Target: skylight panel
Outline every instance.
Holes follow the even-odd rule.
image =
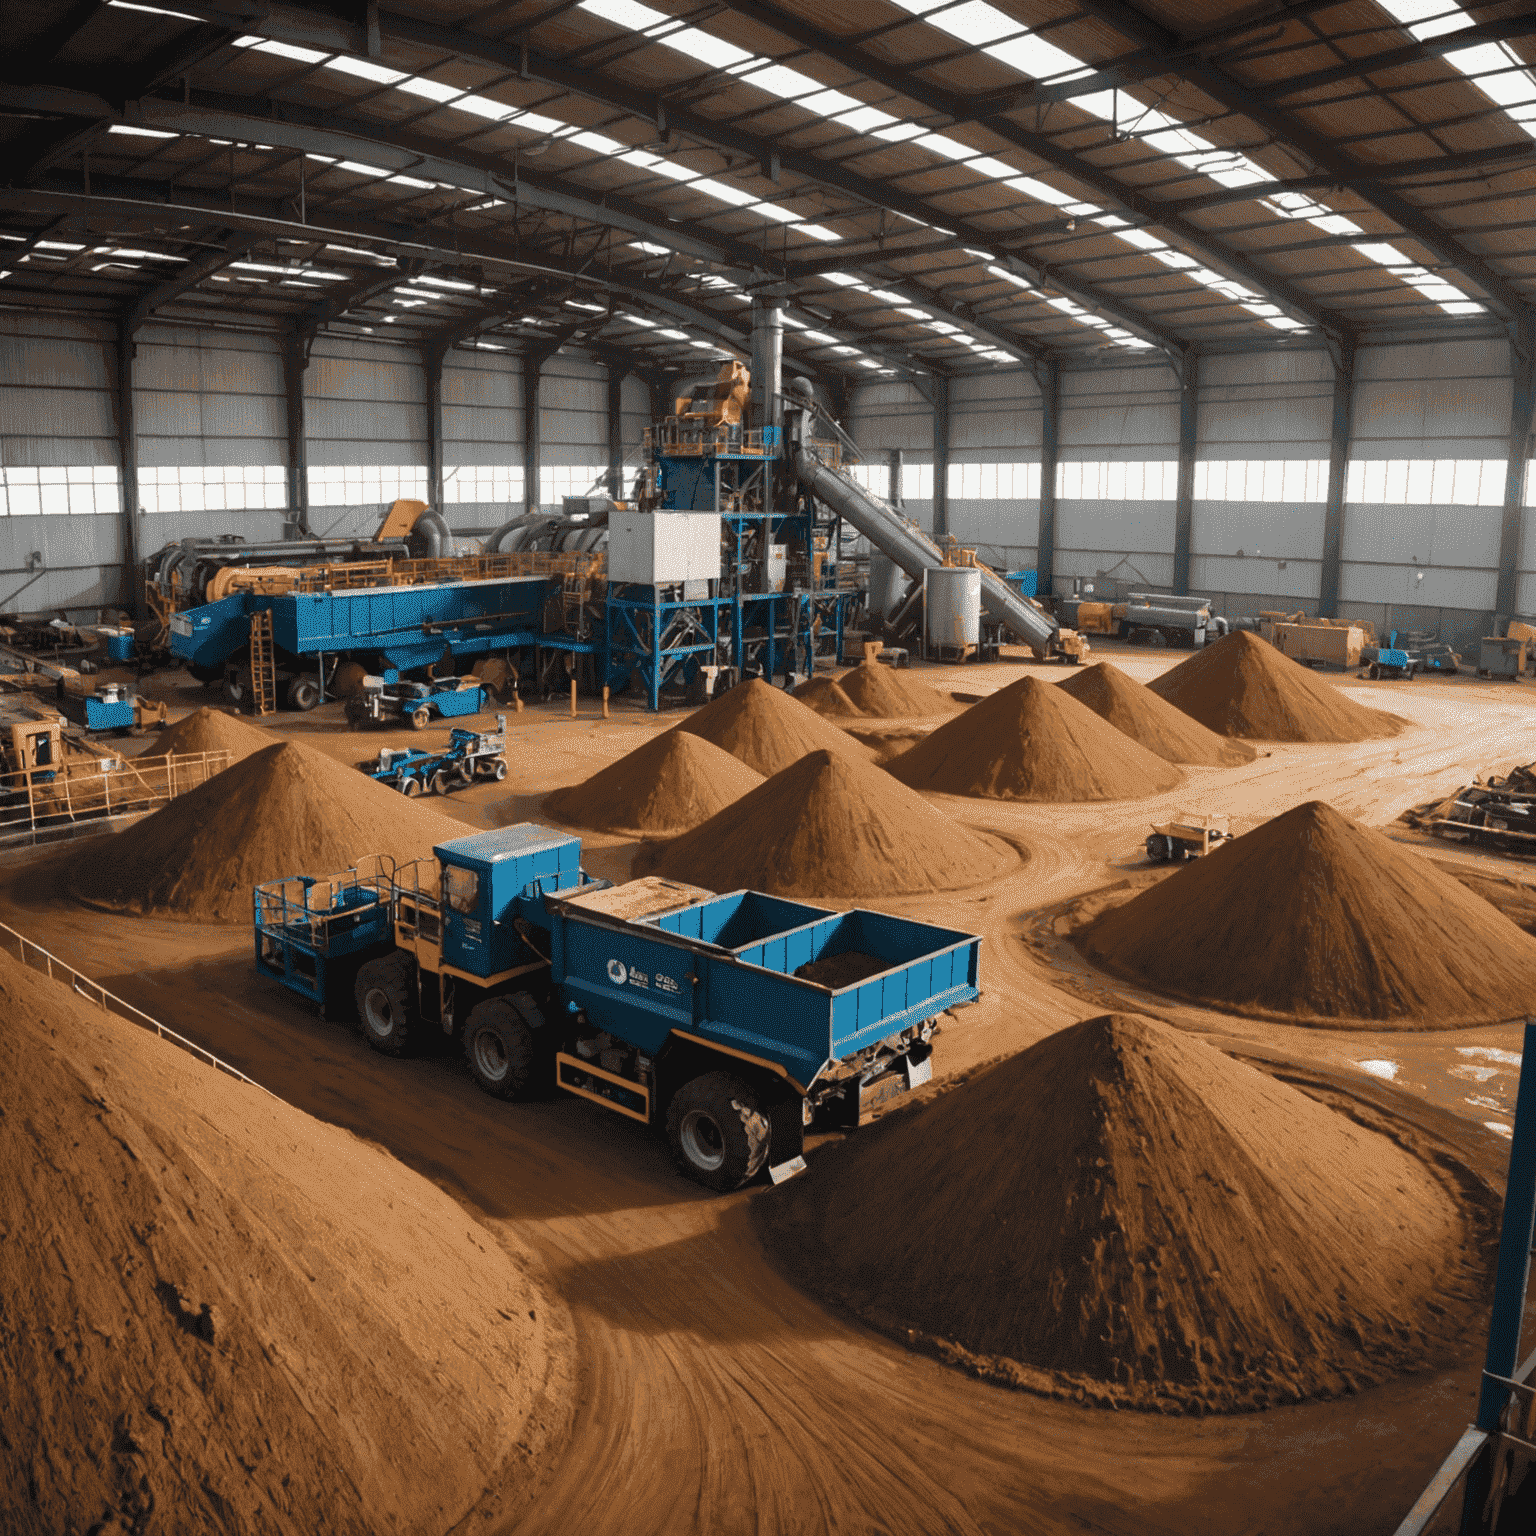
[[[1497,105],[1528,134],[1536,138],[1536,75],[1506,43],[1494,42],[1455,50],[1442,55],[1443,61],[1468,78],[1472,84]],[[1446,0],[1380,0],[1383,9],[1419,41],[1453,32],[1474,22],[1468,11]]]
[[[631,241],[629,246],[650,255],[661,256],[668,256],[674,253],[670,247],[646,241]]]
[[[451,101],[467,93],[461,88],[423,77],[416,77],[397,81],[397,89],[441,104]]]
[[[622,312],[616,317],[632,324],[647,329],[657,329],[657,322],[628,312]]]
[[[668,328],[663,328],[658,330],[658,335],[672,340],[683,341],[687,341],[690,339],[686,332],[680,330]]]
[[[329,60],[328,67],[338,71],[381,85],[395,85],[407,80],[408,76],[403,72],[387,68],[373,62],[344,55],[336,55]]]
[[[652,27],[672,23],[676,18],[632,0],[581,0],[579,8],[630,30],[643,31]]]
[[[268,39],[253,37],[243,37],[235,42],[236,47],[250,47],[255,51],[306,64],[321,64],[329,57],[326,53]]]
[[[112,124],[108,130],[109,134],[144,137],[159,139],[169,139],[179,137],[174,133],[146,128],[138,125],[122,124]]]
[[[797,231],[822,242],[831,242],[840,241],[842,237],[835,231],[823,225],[812,223],[803,223],[793,226]]]

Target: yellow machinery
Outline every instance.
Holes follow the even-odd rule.
[[[733,426],[741,423],[750,392],[750,372],[740,361],[732,359],[722,364],[713,383],[697,386],[689,396],[676,398],[674,416],[693,425],[704,427]]]
[[[1155,863],[1179,861],[1206,855],[1223,842],[1231,838],[1228,819],[1225,815],[1179,812],[1173,820],[1163,824],[1154,824],[1145,845],[1149,860]]]
[[[1376,643],[1375,627],[1367,621],[1347,622],[1311,617],[1303,613],[1262,612],[1259,616],[1259,633],[1282,653],[1302,664],[1316,666],[1329,664],[1348,669],[1360,666],[1362,648]]]

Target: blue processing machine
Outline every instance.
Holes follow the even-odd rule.
[[[616,885],[582,870],[580,838],[529,824],[451,839],[434,849],[434,859],[400,867],[374,858],[341,875],[276,880],[254,890],[255,963],[259,971],[331,1011],[354,1005],[364,1037],[377,1051],[400,1056],[424,1033],[458,1037],[478,1086],[501,1099],[521,1099],[560,1089],[667,1134],[680,1169],[713,1189],[734,1190],[766,1167],[776,1182],[801,1170],[804,1130],[816,1116],[857,1125],[875,1106],[931,1077],[931,1041],[940,1013],[979,996],[978,937],[872,911],[835,911],[746,890],[720,895],[654,876]]]

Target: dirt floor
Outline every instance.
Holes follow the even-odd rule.
[[[478,1092],[455,1052],[404,1062],[373,1054],[349,1025],[323,1021],[291,994],[253,975],[248,930],[106,916],[70,903],[56,878],[59,851],[9,855],[0,870],[0,918],[156,1017],[211,1049],[296,1106],[375,1141],[449,1193],[492,1234],[505,1231],[540,1256],[575,1317],[583,1392],[533,1505],[494,1529],[518,1533],[839,1531],[884,1536],[1071,1532],[1362,1536],[1391,1532],[1472,1414],[1481,1341],[1457,1365],[1329,1402],[1240,1416],[1192,1419],[1094,1409],[992,1386],[902,1348],[814,1301],[767,1262],[747,1208],[772,1188],[714,1197],[678,1177],[661,1138],[577,1099],[509,1107]],[[1184,808],[1228,813],[1236,833],[1306,800],[1319,799],[1446,864],[1535,885],[1532,867],[1435,843],[1395,824],[1402,809],[1536,755],[1536,719],[1524,688],[1463,677],[1369,684],[1332,673],[1349,697],[1412,722],[1397,738],[1346,745],[1265,745],[1241,768],[1191,768],[1177,791],[1136,802],[1054,805],[932,797],[965,824],[1028,849],[1026,863],[972,891],[864,903],[983,934],[983,998],[939,1035],[934,1067],[941,1081],[1108,1008],[1136,1010],[1210,1036],[1246,1058],[1286,1064],[1422,1124],[1482,1179],[1502,1185],[1518,1070],[1521,1033],[1515,1025],[1443,1033],[1338,1031],[1270,1023],[1172,1005],[1091,970],[1060,934],[1066,910],[1087,892],[1144,875],[1148,825]],[[548,791],[583,779],[679,719],[616,703],[607,721],[592,701],[553,701],[510,716],[509,777],[432,804],[474,828],[538,819]],[[336,704],[266,723],[351,765],[387,747],[446,740],[447,730],[350,732]],[[985,695],[1030,674],[1056,682],[1063,672],[1009,656],[1000,665],[921,669],[920,677],[942,691]],[[585,866],[598,875],[627,878],[636,841],[585,833]],[[1145,683],[1184,653],[1094,643],[1094,652]],[[182,676],[166,675],[139,686],[170,703],[172,720],[215,697]],[[903,1190],[893,1186],[869,1211],[873,1221],[901,1221]],[[909,738],[943,719],[880,724]]]

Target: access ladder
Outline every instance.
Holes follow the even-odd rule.
[[[264,609],[252,616],[250,634],[250,668],[253,708],[260,717],[276,711],[276,691],[271,609]]]

